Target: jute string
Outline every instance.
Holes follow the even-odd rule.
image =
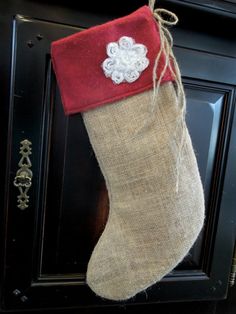
[[[172,50],[173,44],[173,39],[169,31],[166,26],[172,26],[178,23],[178,17],[174,13],[167,10],[159,8],[155,9],[154,8],[156,0],[149,0],[149,6],[151,11],[159,26],[160,40],[160,50],[157,56],[154,64],[153,73],[153,91],[151,107],[150,113],[154,118],[154,113],[156,112],[158,100],[158,94],[160,85],[163,77],[168,66],[175,80],[177,97],[178,99],[178,104],[180,107],[180,113],[177,117],[176,136],[178,138],[178,130],[180,133],[180,141],[176,156],[175,173],[176,171],[176,193],[179,189],[179,180],[181,161],[183,148],[185,140],[186,132],[185,122],[186,104],[186,100],[183,85],[182,83],[180,70]],[[157,67],[161,56],[164,51],[165,57],[165,64],[158,79],[157,78]]]
[[[179,114],[176,118],[176,134],[175,134],[177,145],[175,170],[176,174],[176,192],[178,192],[179,186],[179,174],[181,163],[182,153],[185,141],[186,131],[185,123],[186,103],[185,95],[180,72],[179,67],[176,60],[172,50],[173,44],[173,39],[167,27],[175,25],[178,21],[178,17],[173,13],[165,9],[158,8],[154,9],[155,4],[156,0],[149,0],[149,6],[152,13],[157,22],[159,27],[160,41],[160,49],[157,55],[154,63],[153,72],[153,92],[151,101],[151,105],[149,108],[149,113],[147,118],[144,122],[144,125],[136,133],[133,138],[135,138],[141,134],[143,130],[149,126],[153,122],[158,106],[158,97],[160,85],[167,68],[169,68],[174,79],[179,108]],[[157,79],[157,68],[159,64],[160,59],[163,53],[165,57],[165,62],[160,74]],[[178,132],[180,135],[180,140],[178,140]]]

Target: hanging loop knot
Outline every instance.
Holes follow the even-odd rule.
[[[153,15],[158,22],[162,25],[172,26],[177,24],[178,22],[178,17],[172,12],[168,10],[160,8],[158,8],[153,11]]]
[[[158,8],[154,10],[151,10],[155,19],[158,23],[159,24],[160,30],[166,38],[168,42],[171,47],[173,46],[173,40],[171,35],[167,27],[170,26],[176,25],[178,22],[178,18],[175,13],[172,12],[168,10],[162,8]]]

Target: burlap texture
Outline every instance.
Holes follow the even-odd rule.
[[[141,128],[147,116],[151,100],[152,91],[145,92],[105,106],[84,113],[83,118],[94,150],[106,182],[108,190],[110,203],[110,211],[106,227],[93,252],[88,265],[87,276],[87,283],[94,292],[104,298],[115,300],[124,300],[129,298],[158,281],[178,264],[188,252],[195,241],[203,225],[204,219],[204,199],[202,186],[192,144],[186,127],[186,138],[182,153],[179,171],[179,189],[176,193],[176,163],[180,142],[180,137],[176,135],[176,121],[180,111],[173,83],[164,83],[160,88],[158,99],[158,106],[153,123],[146,128],[136,137],[132,138],[136,131]]]

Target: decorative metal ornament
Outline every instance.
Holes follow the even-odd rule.
[[[27,195],[28,191],[32,184],[32,180],[33,174],[31,170],[30,169],[32,165],[29,156],[30,155],[32,154],[31,150],[32,150],[30,146],[33,144],[28,140],[26,139],[22,141],[21,142],[20,153],[22,156],[18,164],[19,168],[19,169],[16,174],[14,181],[14,185],[18,188],[20,193],[17,197],[17,203],[19,204],[16,206],[22,210],[24,210],[29,207],[29,196]]]

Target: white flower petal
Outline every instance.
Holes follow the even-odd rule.
[[[132,70],[125,72],[124,75],[125,80],[129,83],[131,83],[135,81],[139,78],[140,74],[137,70]]]
[[[105,59],[102,65],[102,67],[106,76],[109,77],[115,69],[115,67],[116,63],[117,63],[115,59],[110,58],[106,58],[108,59]]]
[[[145,57],[145,58],[140,59],[136,61],[135,66],[136,69],[140,72],[141,72],[147,68],[149,64],[149,60]]]
[[[133,44],[132,50],[136,52],[137,55],[141,57],[142,56],[144,56],[145,57],[147,53],[147,49],[146,46],[145,46],[142,44],[135,44],[134,46]]]
[[[111,77],[113,82],[116,84],[120,84],[124,79],[124,77],[123,73],[122,73],[118,71],[115,71],[113,72]]]
[[[134,39],[130,37],[124,36],[120,38],[119,41],[119,45],[121,49],[123,49],[127,50],[131,49],[134,43]]]
[[[119,50],[119,47],[117,43],[116,42],[112,42],[108,44],[107,47],[107,55],[110,57],[115,57],[117,54]]]

